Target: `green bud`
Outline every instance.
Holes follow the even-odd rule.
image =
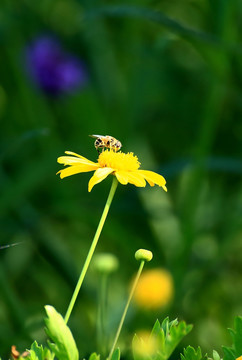
[[[93,265],[96,270],[101,273],[107,273],[105,274],[111,273],[117,270],[119,266],[119,262],[116,256],[110,253],[102,253],[95,255],[93,259]]]
[[[135,256],[136,260],[141,261],[151,261],[153,257],[153,255],[151,251],[143,249],[140,249],[136,251]]]

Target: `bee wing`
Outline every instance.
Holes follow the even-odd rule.
[[[100,135],[89,135],[90,137],[98,139],[96,138],[103,138],[106,136]]]

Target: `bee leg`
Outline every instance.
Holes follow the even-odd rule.
[[[98,155],[100,155],[100,148],[97,146],[95,146],[95,147],[97,151]]]

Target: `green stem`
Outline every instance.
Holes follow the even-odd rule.
[[[140,264],[140,266],[130,292],[130,294],[123,312],[123,314],[120,321],[113,344],[108,357],[108,360],[111,360],[111,358],[113,354],[115,348],[125,319],[127,312],[129,306],[135,290],[139,279],[145,262],[143,259]]]
[[[108,276],[105,272],[105,274],[102,274],[102,276],[100,280],[99,299],[98,319],[97,320],[97,338],[99,353],[102,355],[106,355],[107,347],[106,325],[106,319],[107,299],[107,286]]]
[[[74,291],[69,305],[65,316],[65,322],[67,323],[75,303],[82,284],[85,276],[93,255],[103,227],[113,198],[118,184],[118,182],[115,176],[114,176],[110,191],[99,223],[94,237],[82,270],[75,289]]]

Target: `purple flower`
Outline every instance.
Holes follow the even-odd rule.
[[[28,47],[26,51],[26,57],[27,69],[34,82],[45,92],[49,94],[56,95],[71,93],[81,88],[86,84],[87,78],[85,67],[79,59],[64,51],[59,42],[56,38],[48,36],[40,37],[33,41]]]

